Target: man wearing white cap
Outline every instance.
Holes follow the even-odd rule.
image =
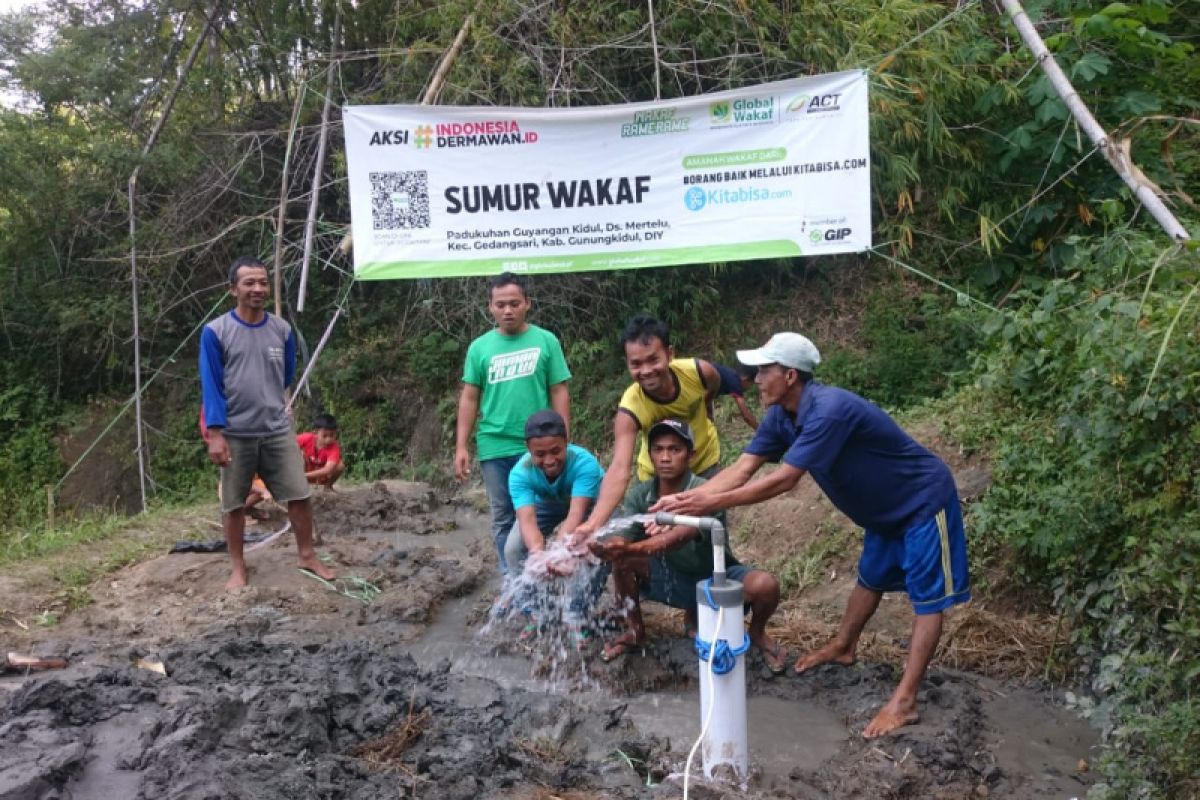
[[[763,347],[736,353],[740,362],[758,367],[756,381],[767,412],[751,442],[734,464],[697,489],[661,498],[654,509],[695,515],[763,501],[793,488],[807,471],[835,506],[865,530],[864,547],[858,567],[858,579],[837,633],[828,644],[799,658],[794,668],[800,673],[824,663],[853,664],[859,635],[886,591],[906,591],[916,613],[904,675],[889,701],[863,730],[864,738],[876,738],[919,720],[915,696],[940,637],[943,610],[970,599],[965,538],[956,487],[948,466],[910,437],[881,409],[856,394],[815,382],[812,374],[821,359],[816,346],[798,333],[776,333]],[[779,469],[753,482],[750,477],[767,461],[782,462]]]

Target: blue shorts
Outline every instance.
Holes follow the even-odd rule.
[[[663,555],[650,558],[650,584],[641,587],[640,594],[643,599],[654,601],[676,608],[691,610],[696,608],[696,584],[705,578],[685,574],[671,567]],[[743,582],[746,575],[755,568],[740,564],[726,566],[726,578]]]
[[[900,534],[885,535],[866,529],[863,552],[858,567],[858,584],[868,589],[881,592],[906,590],[916,614],[933,614],[970,599],[970,589],[965,536],[959,502],[956,494],[933,518],[912,526]]]

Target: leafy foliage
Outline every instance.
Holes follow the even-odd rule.
[[[299,208],[311,186],[323,92],[340,102],[415,102],[468,14],[475,22],[436,103],[574,106],[681,96],[806,74],[864,68],[871,80],[873,207],[878,248],[1007,311],[987,321],[955,303],[870,274],[875,263],[850,258],[539,278],[534,285],[535,319],[562,336],[575,376],[575,429],[584,444],[604,450],[614,400],[626,380],[614,338],[620,319],[644,309],[669,321],[685,351],[725,358],[732,342],[759,340],[773,325],[809,330],[826,322],[838,273],[862,277],[861,326],[827,346],[823,375],[893,407],[958,390],[971,415],[962,432],[996,451],[994,487],[975,513],[977,537],[1008,546],[1018,578],[1049,597],[1072,619],[1078,662],[1112,724],[1107,775],[1113,796],[1195,794],[1197,707],[1192,691],[1200,636],[1195,609],[1197,459],[1195,253],[1160,254],[1126,189],[1081,134],[1002,18],[986,3],[753,0],[655,2],[654,43],[646,6],[619,2],[424,0],[400,4],[312,0],[235,0],[201,5],[165,0],[51,0],[42,10],[5,16],[0,27],[0,90],[21,95],[20,109],[0,108],[0,495],[9,528],[29,530],[45,502],[41,486],[62,476],[57,438],[65,418],[91,400],[131,392],[127,177],[140,164],[137,239],[142,300],[140,343],[165,420],[148,430],[151,467],[161,497],[182,498],[210,481],[192,427],[197,392],[191,364],[171,360],[223,291],[223,266],[239,253],[271,254],[282,178],[291,182],[280,252],[285,299],[294,300]],[[331,345],[298,412],[334,411],[349,432],[345,450],[361,477],[435,473],[453,409],[459,362],[469,340],[489,326],[479,279],[346,287],[344,161],[334,149],[322,176],[309,315],[283,308],[308,346],[345,294],[353,310]],[[1188,224],[1196,225],[1197,133],[1200,15],[1180,0],[1033,0],[1028,9],[1081,96]],[[141,151],[178,79],[183,87],[157,146],[143,161]],[[327,58],[339,54],[333,87],[323,82]],[[183,60],[203,36],[200,58],[188,73]]]

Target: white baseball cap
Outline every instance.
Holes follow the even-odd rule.
[[[782,332],[773,335],[762,347],[750,350],[739,350],[736,354],[739,361],[749,366],[761,366],[776,363],[789,368],[811,373],[820,362],[819,349],[807,338],[795,332]]]

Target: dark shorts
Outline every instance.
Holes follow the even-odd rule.
[[[246,437],[224,436],[230,448],[231,458],[229,465],[221,468],[222,513],[227,513],[241,508],[257,473],[277,502],[285,504],[290,501],[308,499],[311,495],[311,488],[305,476],[303,457],[294,436],[289,432],[266,437]]]
[[[881,592],[906,590],[916,614],[933,614],[970,599],[970,589],[965,536],[958,497],[954,495],[946,506],[932,518],[909,528],[900,535],[885,535],[866,529],[863,552],[858,567],[858,583],[868,589]]]
[[[694,609],[696,605],[696,584],[704,578],[692,575],[687,575],[672,568],[664,556],[656,556],[649,559],[650,575],[650,584],[641,587],[640,595],[644,599],[687,610]],[[726,566],[726,577],[744,583],[744,577],[755,569],[746,565],[739,564]]]

